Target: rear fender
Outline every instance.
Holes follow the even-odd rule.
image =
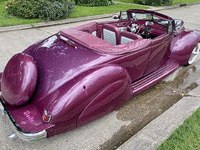
[[[190,57],[192,51],[197,44],[200,40],[200,32],[198,30],[194,30],[192,31],[184,31],[179,35],[173,39],[173,41],[171,49],[170,59],[175,62],[178,63],[180,64],[178,65],[185,65],[187,64]]]
[[[48,111],[52,116],[51,124],[58,124],[66,122],[67,123],[72,124],[76,123],[79,117],[82,113],[94,99],[97,99],[97,95],[102,95],[102,91],[105,91],[105,89],[109,89],[110,91],[104,94],[111,92],[110,94],[113,93],[112,99],[114,99],[115,95],[115,86],[119,87],[120,89],[119,85],[125,86],[123,87],[129,86],[129,89],[125,89],[130,91],[131,87],[131,83],[130,78],[126,70],[120,66],[118,65],[108,65],[110,66],[106,66],[100,67],[94,70],[81,79],[76,81],[76,84],[66,91],[56,100],[52,104],[49,108]],[[68,124],[64,127],[67,128]]]
[[[128,84],[126,80],[122,79],[123,80],[119,80],[109,85],[100,93],[92,100],[84,110],[80,116],[77,123],[77,127],[83,126],[84,125],[90,122],[102,117],[111,112],[115,110],[121,106],[131,98],[132,92],[130,88],[130,84]]]

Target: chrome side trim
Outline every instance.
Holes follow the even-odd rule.
[[[47,135],[46,130],[45,130],[38,132],[28,132],[24,131],[18,126],[9,113],[6,109],[6,108],[3,103],[2,99],[0,97],[0,108],[2,112],[3,115],[5,115],[8,121],[11,125],[14,131],[19,138],[25,141],[30,142],[36,141],[46,138]]]

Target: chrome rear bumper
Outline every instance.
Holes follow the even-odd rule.
[[[36,141],[46,138],[47,134],[45,130],[44,130],[40,132],[27,132],[22,130],[17,124],[11,116],[9,112],[7,110],[3,103],[2,99],[0,97],[0,108],[2,112],[2,114],[4,114],[5,115],[7,119],[10,123],[16,135],[21,139],[28,142]]]

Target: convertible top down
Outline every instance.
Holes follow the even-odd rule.
[[[133,96],[143,91],[166,77],[177,69],[179,65],[187,65],[193,63],[199,53],[200,47],[200,32],[197,30],[185,30],[183,21],[174,19],[159,13],[151,11],[131,9],[126,11],[121,12],[119,16],[115,17],[118,21],[104,22],[94,22],[74,28],[64,29],[55,34],[29,47],[21,53],[14,55],[9,61],[4,70],[0,75],[0,104],[2,111],[8,118],[18,136],[25,141],[33,141],[48,137],[65,132],[84,125],[105,115],[112,111],[117,109],[129,100]]]

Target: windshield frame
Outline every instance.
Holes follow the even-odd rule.
[[[133,19],[137,21],[138,20],[152,21],[153,19],[153,14],[149,13],[135,12],[131,12],[130,14]],[[149,18],[147,17],[143,17],[142,19],[142,16],[146,16],[144,15],[149,16]]]
[[[161,18],[163,20],[167,20],[165,21],[172,20],[174,19],[166,15],[153,11],[149,10],[137,9],[130,9],[128,10],[127,11],[130,18],[128,19],[132,20],[133,19],[134,20],[131,15],[131,13],[141,13],[152,14],[154,16]]]

